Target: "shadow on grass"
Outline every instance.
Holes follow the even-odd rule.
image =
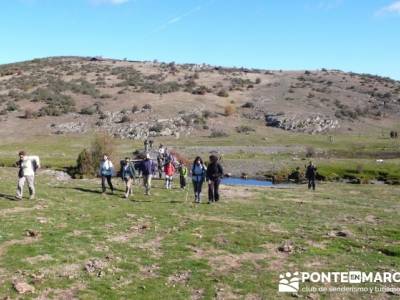
[[[18,199],[14,196],[1,193],[0,194],[0,199],[2,198],[6,200],[13,201],[18,201]]]

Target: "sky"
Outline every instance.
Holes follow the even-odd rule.
[[[400,1],[392,0],[1,0],[0,5],[0,64],[51,56],[101,56],[110,58],[136,60],[155,60],[182,63],[207,63],[213,65],[258,68],[278,70],[311,70],[323,68],[374,74],[391,77],[400,81]]]

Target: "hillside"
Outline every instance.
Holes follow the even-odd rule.
[[[400,82],[376,76],[341,72],[337,70],[299,71],[274,71],[237,68],[227,68],[202,65],[151,62],[121,61],[109,59],[73,57],[47,58],[0,66],[0,136],[5,137],[18,128],[22,135],[80,133],[96,130],[108,131],[118,137],[136,139],[141,139],[147,136],[179,136],[186,135],[217,136],[237,131],[245,133],[256,129],[261,130],[267,126],[276,127],[289,131],[315,133],[355,131],[361,132],[373,127],[390,129],[400,120]]]

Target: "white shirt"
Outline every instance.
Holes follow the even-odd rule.
[[[23,174],[23,176],[34,176],[35,174],[34,170],[33,161],[36,161],[36,164],[39,169],[40,165],[40,160],[38,156],[25,156],[22,161],[21,166]]]

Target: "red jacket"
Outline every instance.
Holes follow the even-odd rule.
[[[175,172],[176,169],[175,168],[173,164],[171,163],[166,165],[165,164],[164,171],[167,176],[173,176]]]

